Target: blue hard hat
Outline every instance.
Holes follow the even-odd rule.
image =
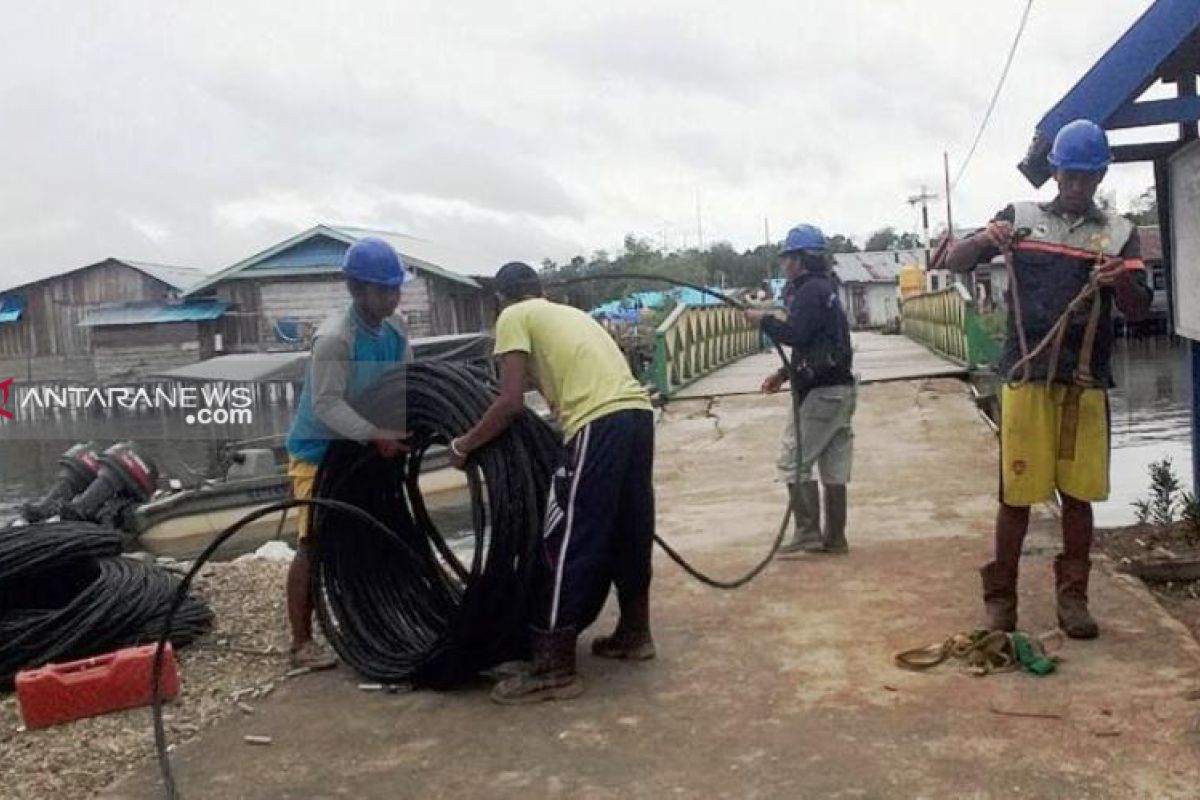
[[[346,277],[360,281],[391,287],[401,287],[405,282],[408,274],[403,261],[393,247],[384,240],[374,237],[366,237],[358,241],[347,250],[343,262],[343,272]]]
[[[1063,126],[1056,135],[1048,159],[1051,164],[1058,169],[1075,172],[1097,172],[1106,168],[1113,160],[1106,135],[1102,128],[1090,120],[1078,119]]]
[[[788,233],[779,255],[784,255],[804,251],[825,251],[827,247],[826,239],[820,229],[810,224],[801,224],[792,228]]]

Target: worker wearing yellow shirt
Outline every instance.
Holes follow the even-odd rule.
[[[500,394],[481,419],[468,433],[451,442],[453,464],[462,468],[471,454],[501,434],[523,407],[527,379],[532,378],[557,415],[565,436],[562,458],[552,482],[532,604],[532,669],[499,682],[491,695],[498,703],[515,704],[576,697],[583,691],[575,656],[577,635],[597,618],[613,583],[616,587],[621,617],[613,634],[592,641],[595,656],[644,661],[656,656],[649,623],[649,593],[654,525],[653,467],[654,421],[648,394],[632,374],[623,355],[609,334],[583,311],[546,300],[538,273],[525,263],[512,262],[501,268],[494,281],[504,309],[497,320],[495,352],[500,359]]]

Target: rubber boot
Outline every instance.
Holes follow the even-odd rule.
[[[823,545],[820,552],[832,555],[844,555],[848,553],[848,543],[846,539],[846,530],[848,509],[847,486],[843,484],[827,484],[823,486],[825,505],[825,527],[823,539]]]
[[[988,630],[1009,632],[1016,631],[1018,600],[1017,592],[1018,572],[1016,566],[1008,568],[998,562],[993,561],[980,570],[986,614],[986,626]]]
[[[794,528],[792,540],[779,548],[778,555],[787,557],[820,550],[823,546],[820,527],[820,489],[817,481],[805,481],[798,484],[788,484],[793,512]]]
[[[1068,636],[1075,639],[1095,639],[1099,634],[1098,625],[1089,613],[1088,604],[1088,586],[1091,563],[1089,559],[1080,559],[1068,560],[1061,555],[1056,558],[1054,566],[1056,582],[1057,606],[1057,614],[1059,625]]]
[[[621,603],[619,621],[612,635],[598,637],[592,640],[591,650],[594,656],[623,660],[645,661],[656,657],[656,649],[651,635],[649,617],[649,593],[647,592]]]
[[[533,659],[531,671],[504,679],[493,688],[491,699],[497,703],[509,705],[529,704],[550,700],[562,700],[577,697],[583,692],[583,683],[576,671],[576,644],[577,634],[574,628],[562,628],[551,631],[535,629],[531,630]]]

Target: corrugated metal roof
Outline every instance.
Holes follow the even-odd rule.
[[[893,250],[834,254],[835,270],[839,278],[845,283],[889,283],[897,281],[899,272],[904,266],[911,264],[921,265],[924,260],[924,250]]]
[[[120,264],[143,273],[181,292],[204,278],[205,273],[199,269],[137,262],[110,257],[94,263],[79,267],[75,267],[31,280],[26,280],[0,287],[0,291],[10,291],[64,277],[77,272],[112,263]]]
[[[376,236],[389,242],[401,255],[410,269],[434,275],[476,289],[482,288],[477,281],[463,273],[482,271],[487,265],[458,251],[420,239],[393,232],[353,226],[318,225],[205,278],[187,289],[185,295],[194,295],[224,280],[250,279],[258,276],[255,266],[313,238],[323,236],[350,244],[368,236]],[[340,258],[337,263],[317,264],[269,269],[269,276],[331,274],[340,271]]]
[[[311,354],[307,351],[229,354],[159,372],[153,375],[180,381],[227,381],[250,382],[297,381],[305,379],[305,368]],[[490,358],[494,342],[490,334],[470,333],[415,338],[410,341],[414,360],[440,360],[463,361]]]
[[[495,266],[482,259],[452,248],[415,237],[384,230],[352,226],[335,225],[327,227],[340,231],[356,240],[370,236],[381,238],[393,246],[411,266],[424,269],[447,279],[478,288],[479,284],[468,276],[492,271]]]
[[[24,297],[17,295],[0,296],[0,323],[9,323],[18,321],[26,306],[26,302]]]
[[[193,268],[138,262],[121,259],[114,259],[146,274],[181,291],[185,290],[202,279],[206,274],[200,270]]]
[[[170,304],[123,304],[90,309],[77,324],[82,327],[115,326],[182,322],[205,321],[217,319],[229,309],[228,303],[217,301]]]

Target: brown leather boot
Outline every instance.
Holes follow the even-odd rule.
[[[576,671],[576,632],[574,628],[562,628],[551,631],[546,631],[533,628],[531,632],[533,659],[531,671],[501,680],[493,689],[490,699],[501,704],[529,704],[549,700],[562,700],[577,697],[583,692],[583,683]]]
[[[1088,611],[1088,586],[1091,564],[1090,559],[1080,559],[1068,560],[1060,554],[1055,561],[1054,567],[1056,582],[1058,624],[1068,636],[1075,639],[1095,639],[1099,634],[1099,627]]]
[[[608,636],[597,637],[592,641],[591,650],[595,656],[614,659],[643,661],[655,658],[656,650],[650,630],[649,613],[649,594],[646,592],[621,604],[619,621],[613,633]]]
[[[987,620],[986,625],[989,630],[1011,632],[1015,630],[1017,625],[1017,588],[1018,572],[1015,567],[1008,568],[994,561],[980,569],[983,588],[983,595]]]

